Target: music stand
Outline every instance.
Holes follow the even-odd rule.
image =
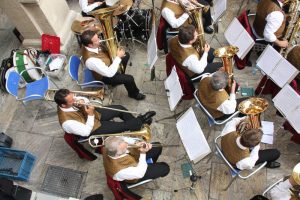
[[[217,35],[218,33],[218,24],[221,20],[221,18],[225,15],[227,8],[227,0],[214,0],[214,5],[212,11],[212,17],[213,23],[212,25],[214,30],[213,34],[209,43],[211,43],[214,38],[217,42],[218,42],[221,47],[222,45]]]

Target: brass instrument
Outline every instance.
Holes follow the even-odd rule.
[[[294,187],[289,189],[290,191],[291,196],[296,198],[296,199],[300,198],[300,163],[298,163],[293,169],[292,175],[291,176],[294,181],[297,185],[293,186]],[[293,199],[292,197],[291,199]]]
[[[99,138],[113,136],[125,136],[138,137],[144,140],[145,142],[149,142],[151,139],[150,125],[144,124],[142,129],[138,131],[128,132],[117,133],[113,134],[109,134],[93,135],[88,138],[89,145],[94,148],[96,148],[102,146],[103,146],[103,144],[99,144]],[[140,148],[139,146],[138,148]]]
[[[288,47],[286,48],[281,48],[280,53],[282,55],[286,58],[288,53],[288,50],[296,44],[293,43],[296,43],[296,38],[300,28],[300,19],[298,10],[299,4],[299,0],[286,0],[282,3],[285,5],[290,4],[289,7],[288,15],[290,16],[290,19],[284,35],[283,38],[283,40],[287,40],[288,42]]]
[[[189,1],[190,0],[178,0],[179,5],[184,9],[186,13],[188,13],[190,18],[193,22],[194,26],[195,26],[198,33],[198,36],[196,41],[193,45],[199,54],[200,55],[202,55],[204,50],[205,42],[204,32],[202,18],[202,12],[207,12],[209,8],[209,6],[205,6],[193,0]]]
[[[101,22],[103,36],[106,43],[106,48],[107,46],[109,56],[112,62],[117,55],[118,44],[117,39],[113,31],[113,24],[112,19],[113,13],[117,8],[118,10],[118,5],[115,5],[115,6],[104,8],[99,9],[88,13],[94,16]],[[121,73],[125,73],[125,71],[124,67],[120,63],[119,70]]]
[[[236,55],[239,50],[239,48],[235,46],[227,46],[219,48],[214,51],[214,56],[217,57],[221,58],[225,72],[227,73],[229,77],[228,82],[228,88],[230,93],[233,81],[233,60],[233,56]]]
[[[242,101],[238,106],[238,110],[242,113],[247,115],[247,118],[239,123],[237,127],[237,132],[241,133],[241,134],[246,130],[252,129],[256,129],[261,128],[261,125],[260,114],[265,111],[268,107],[268,102],[266,99],[255,97]]]

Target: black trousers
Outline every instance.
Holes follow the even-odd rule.
[[[259,153],[259,158],[255,164],[256,165],[260,164],[266,161],[269,162],[267,163],[273,162],[279,158],[280,156],[280,152],[276,149],[267,149],[263,150],[259,150],[258,155]]]
[[[126,131],[135,131],[140,130],[142,126],[142,122],[141,119],[134,117],[132,114],[111,110],[100,108],[96,108],[96,111],[100,113],[101,114],[101,118],[100,120],[101,126],[93,132],[92,131],[91,135],[100,134],[109,134],[118,133]],[[110,105],[112,106],[107,106],[107,107],[119,109],[123,110],[127,110],[126,108],[120,105]],[[115,118],[119,118],[123,121],[121,122],[111,121]]]
[[[211,25],[212,24],[211,11],[209,7],[209,10],[206,12],[202,12],[202,17],[204,21],[203,22],[203,26],[206,27]],[[209,3],[213,0],[197,0],[200,4],[205,5],[209,5]]]

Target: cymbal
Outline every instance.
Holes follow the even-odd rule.
[[[114,17],[115,16],[120,15],[126,12],[132,7],[133,3],[133,1],[131,0],[120,0],[118,8],[113,12]]]
[[[80,20],[74,20],[71,26],[71,30],[75,33],[81,35],[85,30],[89,30],[96,31],[101,33],[102,31],[101,24],[99,23],[93,18],[87,17],[89,18],[84,18]]]

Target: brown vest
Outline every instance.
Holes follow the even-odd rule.
[[[182,64],[188,56],[193,55],[193,54],[197,56],[199,60],[199,55],[195,48],[193,47],[184,48],[180,45],[178,40],[178,36],[171,38],[169,44],[170,48],[170,52],[172,56],[182,70],[190,77],[194,76],[195,74],[194,72],[190,70],[185,66],[182,65]]]
[[[180,5],[174,2],[173,4],[173,2],[169,2],[165,0],[162,3],[161,10],[165,8],[167,8],[173,11],[175,15],[176,18],[179,18],[182,14],[186,13],[185,12]],[[188,22],[191,20],[189,19],[185,21],[182,25],[183,26],[185,26],[192,23]],[[171,28],[172,31],[174,31],[178,30],[178,28]]]
[[[218,118],[223,116],[224,114],[221,112],[216,109],[223,103],[223,102],[229,98],[229,97],[228,93],[224,90],[220,91],[217,91],[213,89],[210,82],[211,78],[212,77],[205,77],[204,79],[200,81],[198,89],[198,95],[199,99],[203,105],[214,118]]]
[[[241,160],[250,156],[250,152],[249,149],[243,150],[239,148],[236,142],[236,140],[240,135],[235,131],[232,132],[227,134],[221,138],[221,148],[223,152],[224,155],[229,162],[234,165]]]
[[[137,166],[139,159],[139,152],[136,150],[130,150],[129,154],[121,158],[116,159],[112,159],[111,157],[107,155],[107,151],[106,148],[103,148],[102,153],[104,167],[107,174],[112,177],[116,174],[121,170],[129,167],[133,167]],[[126,182],[137,182],[137,180],[126,180]]]
[[[295,46],[290,52],[289,52],[287,56],[287,60],[300,71],[300,45]],[[299,73],[296,78],[300,80],[300,73]]]
[[[258,3],[256,16],[253,25],[255,31],[259,36],[263,38],[263,33],[267,22],[265,20],[268,14],[275,11],[279,11],[284,13],[280,6],[276,3],[278,2],[275,3],[276,0],[262,0]],[[277,38],[281,38],[285,29],[286,23],[286,18],[285,16],[282,24],[279,29],[275,32],[275,34]]]
[[[108,53],[104,51],[101,50],[99,53],[95,53],[88,51],[83,45],[82,50],[82,55],[84,63],[85,63],[88,58],[93,57],[100,59],[106,64],[104,65],[110,66],[111,64],[112,63]],[[94,71],[93,70],[93,75],[96,80],[102,80],[102,75],[97,73]]]
[[[66,112],[62,111],[58,106],[57,110],[59,122],[62,127],[62,125],[63,123],[68,120],[75,120],[77,121],[85,124],[87,120],[87,116],[83,110],[81,109],[77,110],[79,111],[70,112]],[[100,113],[96,112],[94,112],[95,117],[94,118],[94,124],[93,128],[91,132],[95,131],[95,130],[101,126],[101,125],[100,121],[101,117]]]

